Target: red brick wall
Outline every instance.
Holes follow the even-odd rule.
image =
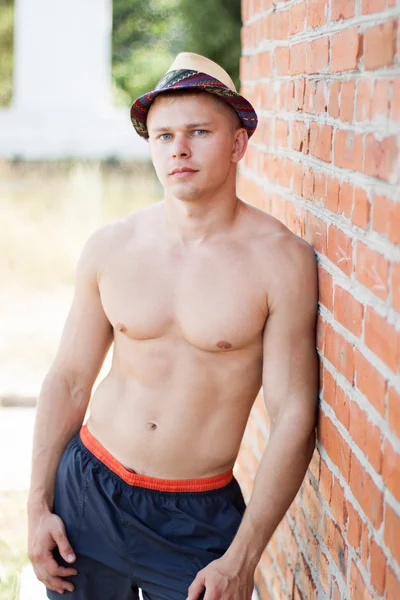
[[[239,196],[275,216],[314,247],[318,261],[320,297],[317,344],[320,358],[321,383],[317,449],[301,489],[263,555],[256,579],[263,599],[400,599],[400,332],[400,2],[395,0],[303,0],[297,1],[243,0],[242,58],[241,63],[242,92],[254,103],[259,115],[259,127],[242,162],[239,179]],[[252,410],[236,470],[247,501],[251,493],[252,483],[268,434],[268,420],[261,396]]]

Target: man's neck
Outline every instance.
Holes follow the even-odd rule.
[[[200,245],[211,238],[227,232],[233,227],[241,207],[241,202],[235,194],[228,194],[224,191],[224,195],[215,194],[211,197],[186,200],[179,199],[171,195],[165,194],[164,198],[165,202],[164,222],[167,235],[184,245]]]

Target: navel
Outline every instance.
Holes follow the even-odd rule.
[[[157,425],[155,423],[149,422],[148,424],[150,429],[152,430],[156,430],[157,429]]]
[[[116,329],[121,332],[124,333],[126,333],[127,329],[125,325],[122,323],[117,323],[116,325]]]
[[[232,347],[232,345],[228,342],[224,341],[220,341],[216,344],[218,348],[223,349],[228,349]]]

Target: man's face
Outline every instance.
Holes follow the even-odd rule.
[[[233,168],[236,173],[236,165],[244,153],[247,143],[247,134],[236,119],[229,106],[225,107],[209,93],[202,92],[188,95],[178,94],[166,96],[162,94],[156,98],[151,107],[147,119],[147,124],[151,157],[158,177],[166,192],[182,200],[192,200],[216,190],[223,185]],[[183,172],[173,172],[177,170],[188,169]]]

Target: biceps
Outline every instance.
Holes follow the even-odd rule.
[[[76,291],[73,302],[66,320],[55,360],[53,364],[53,369],[61,370],[66,377],[83,386],[92,386],[101,367],[112,341],[112,328],[103,310],[98,290],[93,288]]]
[[[290,324],[276,321],[270,323],[270,327],[264,332],[263,387],[264,399],[272,424],[284,415],[291,415],[301,421],[309,422],[315,420],[315,412],[318,395],[318,358],[316,349],[315,330],[312,325],[305,325],[301,327],[291,328]]]

